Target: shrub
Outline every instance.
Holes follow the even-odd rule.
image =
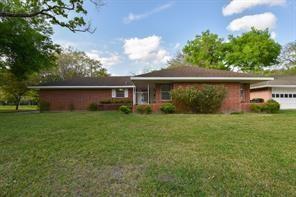
[[[271,99],[272,100],[269,100],[265,103],[260,105],[256,104],[251,104],[250,108],[252,112],[261,113],[259,112],[271,113],[275,113],[279,112],[280,108],[280,104],[276,101]]]
[[[262,112],[262,105],[255,104],[251,104],[250,106],[250,110],[253,112],[258,113]]]
[[[181,106],[186,108],[193,112],[198,113],[212,113],[217,112],[221,105],[226,95],[226,89],[221,86],[205,85],[200,89],[196,88],[198,87],[179,88],[172,90],[172,94],[173,102],[178,106],[182,105]]]
[[[263,106],[263,111],[267,113],[275,113],[279,112],[280,108],[280,104],[276,101],[271,99],[267,101]]]
[[[87,109],[90,111],[97,111],[98,109],[97,104],[96,103],[93,103],[89,104],[89,105]]]
[[[69,110],[72,111],[76,110],[75,109],[75,108],[74,104],[70,104],[69,106]]]
[[[50,109],[50,103],[45,101],[40,101],[39,106],[39,108],[40,112],[49,111]]]
[[[136,109],[137,112],[141,114],[151,114],[152,113],[152,109],[150,105],[138,105]]]
[[[131,113],[131,111],[130,107],[123,105],[119,107],[119,111],[120,111],[125,114],[127,114]]]
[[[173,113],[177,110],[176,109],[175,105],[174,105],[171,103],[165,103],[161,105],[160,110],[164,113],[168,114]]]
[[[133,102],[128,98],[113,98],[111,99],[101,100],[100,103],[103,104],[130,104]]]

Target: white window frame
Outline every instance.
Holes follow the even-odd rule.
[[[128,94],[128,89],[120,88],[116,88],[118,89],[112,89],[112,98],[128,98],[128,96],[129,92]],[[124,96],[122,97],[117,97],[116,91],[118,90],[123,90],[124,92]]]

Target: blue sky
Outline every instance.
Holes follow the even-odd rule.
[[[165,67],[166,61],[175,55],[185,45],[187,41],[193,39],[195,35],[200,33],[208,29],[212,32],[216,33],[225,38],[230,34],[238,35],[254,26],[260,29],[269,28],[275,40],[281,44],[285,44],[296,40],[296,0],[183,0],[177,0],[173,1],[161,0],[105,0],[105,5],[98,10],[91,5],[87,5],[88,13],[87,17],[97,29],[94,34],[84,33],[73,33],[68,30],[57,27],[55,28],[54,41],[65,47],[71,46],[76,49],[84,51],[92,58],[100,59],[108,70],[113,75],[126,75],[137,74],[154,69]]]

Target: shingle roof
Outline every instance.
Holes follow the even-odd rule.
[[[273,81],[267,81],[256,83],[251,85],[251,88],[255,88],[264,87],[262,86],[266,87],[279,86],[283,85],[281,86],[290,85],[296,85],[296,75],[292,76],[275,76]]]
[[[65,80],[58,81],[41,84],[39,85],[42,86],[132,86],[133,84],[129,76],[114,76],[110,77],[103,77],[99,78],[83,77],[84,78],[78,77]]]
[[[234,72],[221,70],[209,69],[197,67],[187,66],[181,66],[183,67],[178,67],[174,68],[164,69],[156,71],[152,71],[152,72],[135,76],[136,77],[258,77],[260,76],[250,74]]]

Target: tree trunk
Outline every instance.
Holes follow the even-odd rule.
[[[18,98],[16,102],[16,108],[15,108],[17,112],[19,110],[20,100],[22,99]]]

